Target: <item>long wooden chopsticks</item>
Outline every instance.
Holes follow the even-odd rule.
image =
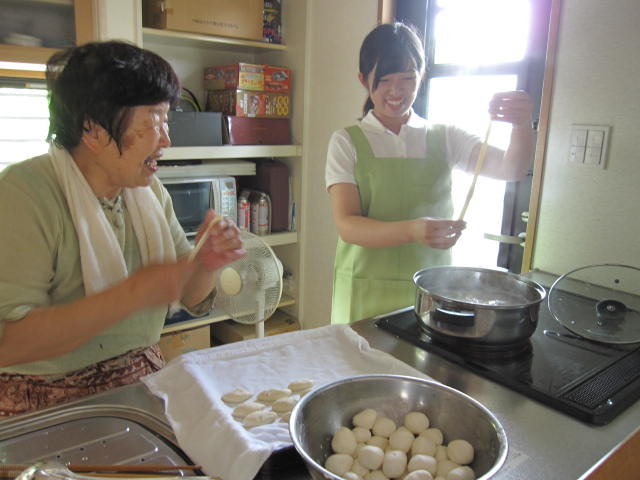
[[[490,120],[488,125],[483,144],[481,146],[475,169],[473,178],[466,197],[464,205],[459,216],[458,220],[463,220],[465,215],[474,192],[478,177],[483,165],[488,145],[488,140],[490,135],[491,129],[491,125],[492,121]]]

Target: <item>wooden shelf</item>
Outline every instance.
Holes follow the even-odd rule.
[[[226,315],[214,314],[212,316],[185,321],[167,325],[162,329],[162,334],[166,334],[184,330],[187,330],[204,326],[231,319]],[[293,298],[283,295],[279,304],[278,303],[278,308],[295,304],[295,300]]]
[[[151,28],[147,27],[142,28],[144,42],[148,41],[167,45],[189,47],[207,47],[218,46],[222,47],[226,50],[234,50],[246,52],[256,53],[268,51],[279,51],[286,50],[286,45],[269,43],[251,40],[247,40],[236,38],[216,36]]]
[[[297,236],[297,232],[280,232],[278,233],[273,233],[269,235],[261,237],[268,245],[272,247],[277,246],[297,243],[298,239]]]
[[[27,63],[40,64],[44,65],[54,53],[60,51],[59,49],[40,47],[32,47],[4,44],[0,44],[0,61],[8,62]]]
[[[250,145],[246,146],[238,145],[221,145],[223,146],[199,147],[171,147],[164,149],[163,158],[159,161],[168,160],[216,159],[249,158],[276,157],[295,157],[301,155],[302,149],[300,145]]]

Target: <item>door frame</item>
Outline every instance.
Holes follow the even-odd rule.
[[[529,216],[527,224],[526,238],[521,269],[522,273],[531,271],[535,249],[535,237],[538,224],[540,203],[542,192],[543,177],[546,158],[546,151],[548,136],[556,57],[562,0],[552,0],[550,14],[545,67],[538,128],[534,159],[531,193],[531,197],[529,205]]]

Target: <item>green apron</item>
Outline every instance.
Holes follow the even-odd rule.
[[[360,126],[353,126],[346,129],[355,147],[357,158],[355,173],[360,195],[362,215],[382,221],[399,221],[428,216],[432,217],[451,218],[453,214],[453,206],[451,196],[451,170],[446,160],[445,132],[443,125],[430,127],[427,134],[428,158],[376,158]],[[415,301],[415,286],[412,278],[414,273],[427,266],[451,264],[451,250],[433,249],[418,243],[413,243],[387,248],[368,248],[345,242],[339,237],[336,255],[334,274],[332,314],[332,323],[348,323],[413,305]]]

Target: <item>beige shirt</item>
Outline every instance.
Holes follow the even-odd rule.
[[[5,321],[18,321],[32,309],[70,302],[85,296],[81,270],[78,238],[66,201],[57,181],[49,157],[45,155],[12,165],[0,173],[0,336]],[[28,374],[63,374],[124,353],[132,349],[151,345],[158,342],[168,308],[163,307],[141,311],[124,319],[72,352],[51,359],[3,368],[0,372]],[[138,269],[142,266],[138,243],[124,202],[103,202],[103,207],[118,239],[129,273]],[[191,247],[174,214],[169,194],[158,180],[154,179],[152,186],[166,216],[178,257],[187,254]]]

